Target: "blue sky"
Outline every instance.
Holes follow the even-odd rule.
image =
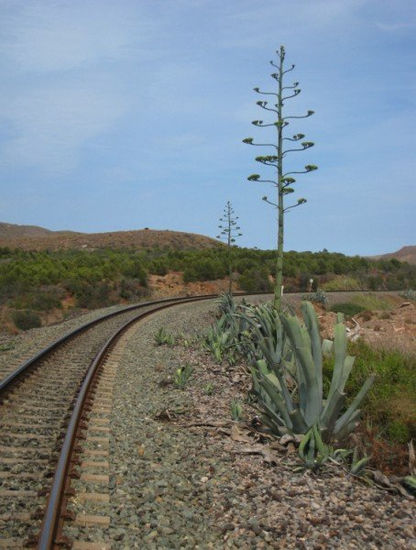
[[[350,254],[377,254],[396,250],[404,245],[416,244],[415,188],[416,160],[416,1],[407,0],[123,0],[0,0],[0,221],[90,232],[152,228],[186,231],[215,236],[224,205],[229,199],[240,219],[243,234],[238,245],[273,249],[276,239],[275,210],[260,200],[273,192],[267,185],[246,182],[250,173],[271,174],[253,159],[263,151],[241,143],[245,136],[268,142],[272,135],[251,125],[252,120],[265,118],[253,87],[273,91],[270,61],[281,44],[286,45],[286,62],[297,65],[287,82],[300,81],[301,95],[287,103],[286,114],[301,114],[312,108],[316,115],[289,126],[290,134],[301,132],[316,145],[309,151],[292,155],[288,168],[302,168],[306,163],[318,164],[319,171],[298,178],[294,198],[306,197],[308,202],[287,215],[285,249],[338,251]]]

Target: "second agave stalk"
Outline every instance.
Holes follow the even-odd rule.
[[[279,56],[279,62],[278,95],[277,101],[278,119],[277,129],[278,137],[277,173],[278,193],[278,206],[277,210],[278,220],[277,255],[276,262],[276,278],[274,302],[275,307],[279,312],[281,309],[281,305],[283,285],[283,254],[284,232],[284,215],[283,192],[283,131],[282,108],[282,91],[283,69],[283,63],[285,55],[285,50],[281,46]]]

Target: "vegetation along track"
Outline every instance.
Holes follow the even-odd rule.
[[[52,494],[58,484],[58,493],[65,485],[64,476],[68,466],[62,462],[69,459],[74,435],[67,432],[69,426],[75,434],[78,428],[74,418],[81,419],[83,398],[87,396],[87,383],[80,388],[82,382],[91,381],[94,390],[96,382],[92,380],[92,371],[105,356],[109,345],[119,333],[132,322],[162,308],[190,301],[212,298],[213,295],[189,298],[179,298],[146,303],[103,317],[68,334],[41,352],[8,375],[0,384],[0,518],[1,529],[0,548],[36,547],[38,541],[47,499],[55,477]],[[57,508],[60,502],[60,494],[50,505],[43,528],[40,548],[51,548],[55,534],[55,522],[58,518]],[[114,373],[111,369],[102,379],[107,379],[107,388],[102,393],[108,393]],[[105,405],[105,395],[101,395],[100,404]],[[105,432],[105,426],[101,425],[98,431]],[[59,456],[62,450],[67,458]]]

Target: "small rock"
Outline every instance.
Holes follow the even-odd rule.
[[[261,527],[260,526],[256,520],[250,520],[249,523],[251,530],[257,535],[259,535],[262,531]]]
[[[119,541],[123,540],[125,536],[125,532],[121,530],[116,530],[112,535],[113,540],[118,541]]]
[[[295,442],[296,440],[293,435],[288,434],[284,434],[279,440],[280,445],[286,446],[289,442]]]

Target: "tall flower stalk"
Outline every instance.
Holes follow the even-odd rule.
[[[232,262],[232,251],[231,249],[235,242],[237,237],[243,236],[237,223],[238,217],[235,213],[231,205],[230,201],[227,201],[222,217],[219,219],[220,223],[218,227],[220,230],[220,234],[216,237],[225,241],[227,246],[228,258],[228,266],[229,282],[228,291],[230,295],[232,292],[232,273],[233,269]]]
[[[275,179],[261,179],[260,174],[253,174],[248,177],[249,181],[264,183],[271,183],[276,189],[276,202],[263,195],[264,201],[276,208],[277,212],[277,245],[275,290],[274,305],[280,312],[283,289],[283,261],[284,239],[284,219],[286,212],[306,202],[305,198],[299,198],[296,202],[286,206],[285,201],[286,196],[294,192],[293,185],[296,181],[293,175],[307,173],[317,170],[317,166],[309,164],[305,166],[304,170],[284,172],[284,163],[286,155],[293,152],[303,151],[312,147],[315,143],[308,141],[303,141],[306,135],[299,133],[289,137],[285,136],[285,128],[290,124],[289,119],[309,118],[315,112],[309,109],[305,115],[297,116],[284,116],[283,112],[286,101],[297,96],[302,91],[298,88],[299,83],[295,82],[291,85],[285,86],[285,75],[293,70],[296,65],[292,65],[286,70],[284,66],[285,56],[285,50],[282,45],[277,53],[278,63],[270,61],[271,65],[278,70],[270,75],[277,83],[277,90],[273,92],[262,91],[258,88],[254,88],[255,92],[261,95],[270,96],[277,102],[270,106],[269,102],[264,100],[257,101],[257,105],[264,110],[274,114],[275,120],[271,122],[264,122],[260,120],[255,120],[251,123],[258,127],[274,127],[276,131],[276,141],[272,143],[254,143],[251,137],[243,139],[244,143],[255,146],[270,147],[274,149],[274,154],[256,157],[255,160],[263,165],[270,166],[275,169]],[[291,142],[295,144],[285,149],[286,142]]]

